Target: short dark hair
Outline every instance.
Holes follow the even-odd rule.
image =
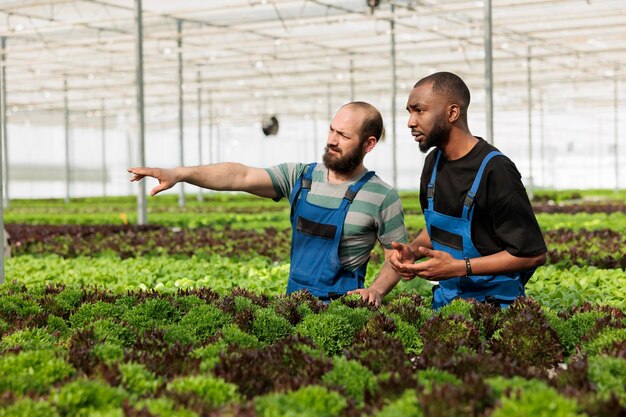
[[[364,111],[366,115],[361,128],[360,141],[362,145],[368,137],[373,136],[375,137],[377,142],[381,137],[384,129],[382,116],[376,107],[368,103],[360,101],[356,101],[345,104],[344,107],[353,106]]]
[[[470,102],[470,92],[464,81],[458,75],[448,72],[437,72],[421,79],[414,86],[413,88],[427,84],[432,84],[432,91],[439,94],[444,95],[448,98],[456,102],[461,108],[462,114],[466,115]]]

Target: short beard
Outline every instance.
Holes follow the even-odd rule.
[[[325,147],[325,152],[323,156],[323,162],[326,168],[333,171],[343,174],[351,174],[362,162],[366,153],[362,145],[351,153],[343,155],[334,158],[332,157],[328,147]]]
[[[426,153],[430,148],[434,147],[441,145],[448,136],[450,131],[450,129],[443,120],[441,120],[434,125],[430,133],[426,135],[426,139],[421,143],[419,143],[419,148],[421,152]]]

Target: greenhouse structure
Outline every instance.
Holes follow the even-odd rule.
[[[5,244],[0,256],[0,416],[473,416],[625,416],[626,407],[626,0],[0,0],[0,236]],[[520,178],[500,178],[500,186],[520,191],[522,208],[490,191],[495,180],[477,181],[478,194],[451,177],[446,186],[461,193],[462,221],[436,204],[447,195],[432,174],[434,154],[417,146],[430,139],[449,163],[437,124],[419,142],[412,93],[420,79],[441,71],[458,75],[471,91],[466,127],[511,160]],[[331,142],[338,129],[334,119],[352,102],[368,102],[381,112],[384,129],[358,167],[376,172],[376,186],[355,188],[359,178],[333,168]],[[150,194],[160,181],[131,174],[132,167],[160,167],[174,179],[175,167],[205,166],[201,180],[185,178],[155,197]],[[267,186],[230,188],[208,178],[226,163],[237,163],[249,175],[267,175]],[[341,201],[346,211],[336,225],[304,219],[304,209],[337,211]],[[350,284],[317,284],[331,268]],[[510,278],[517,293],[507,298],[496,286]],[[309,192],[304,172],[315,161]],[[235,178],[235,171],[224,171],[223,184]]]

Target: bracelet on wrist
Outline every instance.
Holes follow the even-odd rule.
[[[464,258],[465,262],[466,270],[466,277],[473,275],[472,269],[471,265],[470,260],[469,258]]]

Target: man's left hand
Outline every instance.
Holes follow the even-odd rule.
[[[358,294],[361,295],[362,299],[375,306],[380,307],[382,299],[381,294],[377,291],[373,289],[369,288],[365,288],[361,289],[352,290],[347,292],[348,295]]]

